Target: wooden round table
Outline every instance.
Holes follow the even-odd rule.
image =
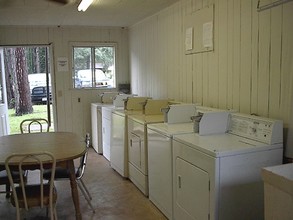
[[[76,214],[76,219],[82,219],[80,210],[78,192],[77,188],[75,172],[74,163],[74,159],[81,157],[86,151],[86,147],[84,141],[79,138],[76,134],[69,132],[45,132],[41,133],[35,133],[19,134],[4,136],[0,137],[0,168],[5,170],[5,161],[6,157],[14,153],[31,153],[35,152],[46,151],[51,152],[55,156],[56,160],[56,166],[65,168],[69,170],[70,174],[70,182],[72,194],[73,201],[75,206]]]

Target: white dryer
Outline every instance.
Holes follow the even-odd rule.
[[[195,104],[183,104],[179,105],[173,105],[168,107],[165,117],[165,123],[148,124],[147,128],[148,136],[148,169],[149,191],[149,198],[164,214],[169,219],[173,219],[173,210],[172,206],[173,200],[172,189],[173,159],[172,161],[173,148],[172,143],[173,135],[177,134],[194,133],[194,124],[191,120],[191,117],[197,115],[199,110],[203,114],[206,112],[217,112],[218,117],[223,118],[227,117],[227,111],[200,106],[195,106]],[[221,125],[219,123],[216,127],[222,128],[216,132],[221,133],[226,133],[226,126],[227,122]]]
[[[117,92],[105,92],[99,95],[100,99],[100,102],[96,103],[91,103],[91,123],[92,133],[91,138],[92,142],[92,146],[95,150],[97,153],[101,154],[103,153],[102,138],[102,106],[112,106],[113,104],[113,98],[120,93]]]
[[[102,139],[103,155],[106,159],[110,161],[110,147],[111,131],[112,115],[112,111],[115,109],[123,109],[124,107],[124,100],[128,98],[126,97],[130,97],[135,96],[132,94],[120,94],[113,97],[113,104],[111,105],[102,105],[101,108],[102,115],[101,132]]]
[[[128,177],[128,148],[127,150],[128,142],[127,123],[128,115],[143,114],[143,107],[149,97],[140,97],[128,97],[125,103],[125,107],[119,110],[113,109],[112,114],[111,136],[110,149],[110,156],[111,160],[110,163],[111,167],[117,171],[122,177]]]
[[[263,118],[235,113],[232,113],[229,122],[228,133],[217,135],[184,134],[174,135],[173,142],[173,201],[174,219],[181,220],[181,219],[222,220],[231,220],[264,219],[263,192],[263,185],[261,179],[261,168],[268,166],[282,164],[283,148],[282,140],[283,136],[283,126],[282,121]]]
[[[173,124],[161,123],[156,124],[149,124],[147,129],[148,135],[148,172],[149,194],[149,198],[156,206],[168,219],[172,219],[172,138],[174,134],[187,133],[193,133],[193,123],[179,123]]]
[[[113,106],[109,107],[104,107],[106,106],[102,107],[102,135],[103,155],[109,162],[110,160],[110,147],[111,129],[111,117]]]
[[[169,103],[169,100],[147,100],[144,111],[145,115],[128,115],[128,157],[129,175],[129,179],[148,197],[148,159],[147,136],[147,125],[153,123],[160,123],[164,122],[164,116],[160,109],[167,107]]]

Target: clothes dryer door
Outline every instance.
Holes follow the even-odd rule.
[[[174,194],[175,206],[174,219],[199,220],[209,220],[209,191],[209,177],[208,173],[193,164],[186,161],[179,157],[177,157],[175,161],[175,172],[174,174],[177,181],[174,181]]]
[[[141,161],[142,161],[141,155],[142,149],[142,142],[141,138],[137,135],[131,131],[129,139],[130,140],[129,153],[129,162],[139,170],[141,171],[142,167]]]
[[[111,129],[111,120],[103,115],[102,118],[102,135],[103,151],[103,155],[106,159],[110,161],[110,147]]]
[[[115,169],[118,173],[124,177],[127,177],[128,173],[127,168],[125,164],[125,159],[126,155],[125,150],[125,116],[120,115],[114,112],[112,114],[112,124],[110,148],[111,167]]]

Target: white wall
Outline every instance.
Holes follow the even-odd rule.
[[[137,94],[151,96],[157,98],[172,98],[179,101],[202,103],[203,105],[221,108],[232,108],[244,113],[254,113],[261,116],[282,119],[286,128],[291,123],[290,118],[292,112],[291,105],[293,98],[293,30],[292,26],[293,16],[293,1],[272,9],[260,12],[256,10],[258,0],[182,0],[157,14],[146,19],[131,27],[129,31],[130,45],[130,67],[132,91]],[[210,4],[214,4],[214,51],[189,55],[184,54],[185,30],[184,26],[186,16]],[[288,146],[293,147],[293,143],[288,143]]]
[[[90,111],[90,103],[98,101],[98,94],[106,90],[96,90],[86,89],[80,90],[72,89],[71,76],[71,53],[70,42],[116,42],[118,45],[117,53],[118,52],[116,63],[117,64],[116,81],[117,83],[129,83],[128,54],[128,30],[123,28],[105,28],[83,27],[32,27],[28,26],[22,27],[8,27],[0,26],[0,46],[11,45],[21,45],[50,44],[53,51],[52,57],[54,63],[52,79],[53,84],[53,91],[55,96],[57,128],[60,131],[72,131],[82,135],[91,130]],[[65,72],[57,72],[57,59],[60,57],[67,57],[69,61],[69,71]],[[78,102],[79,97],[81,101]]]

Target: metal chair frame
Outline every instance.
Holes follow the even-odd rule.
[[[24,127],[27,126],[28,130],[28,133],[32,133],[33,131],[31,129],[32,125],[38,125],[39,127],[38,133],[39,132],[49,132],[50,127],[49,124],[48,120],[44,118],[30,118],[32,119],[27,119],[23,120],[20,124],[20,129],[21,133],[25,133]],[[43,124],[45,124],[48,126],[45,128],[43,128]],[[43,122],[45,123],[42,123]]]
[[[88,153],[88,150],[90,146],[90,139],[89,134],[87,134],[85,140],[86,145],[87,149],[85,153],[80,159],[80,163],[75,172],[77,185],[87,201],[93,212],[94,214],[95,212],[95,210],[91,202],[92,198],[82,178],[84,174],[86,166]],[[55,174],[56,176],[54,180],[56,181],[61,180],[67,180],[69,179],[69,175],[68,171],[62,168],[56,168],[56,172]],[[48,179],[52,177],[50,170],[46,170],[44,174],[44,179]],[[58,173],[61,174],[62,177],[58,177]]]
[[[56,206],[57,194],[54,185],[54,175],[52,177],[49,184],[43,181],[43,176],[44,168],[50,167],[52,173],[55,174],[56,166],[56,159],[51,153],[47,152],[35,152],[37,153],[24,154],[13,154],[7,157],[5,161],[5,166],[12,189],[12,193],[11,202],[16,208],[17,213],[16,214],[17,220],[21,220],[21,209],[24,209],[28,211],[29,208],[34,207],[40,206],[42,208],[45,206],[50,208],[50,219],[57,219]],[[23,177],[23,175],[19,175],[20,183],[17,187],[12,176],[12,171],[17,170],[20,174],[25,171],[29,168],[31,169],[33,165],[33,169],[38,169],[40,173],[39,178],[40,176],[39,182],[35,184],[27,184]]]

